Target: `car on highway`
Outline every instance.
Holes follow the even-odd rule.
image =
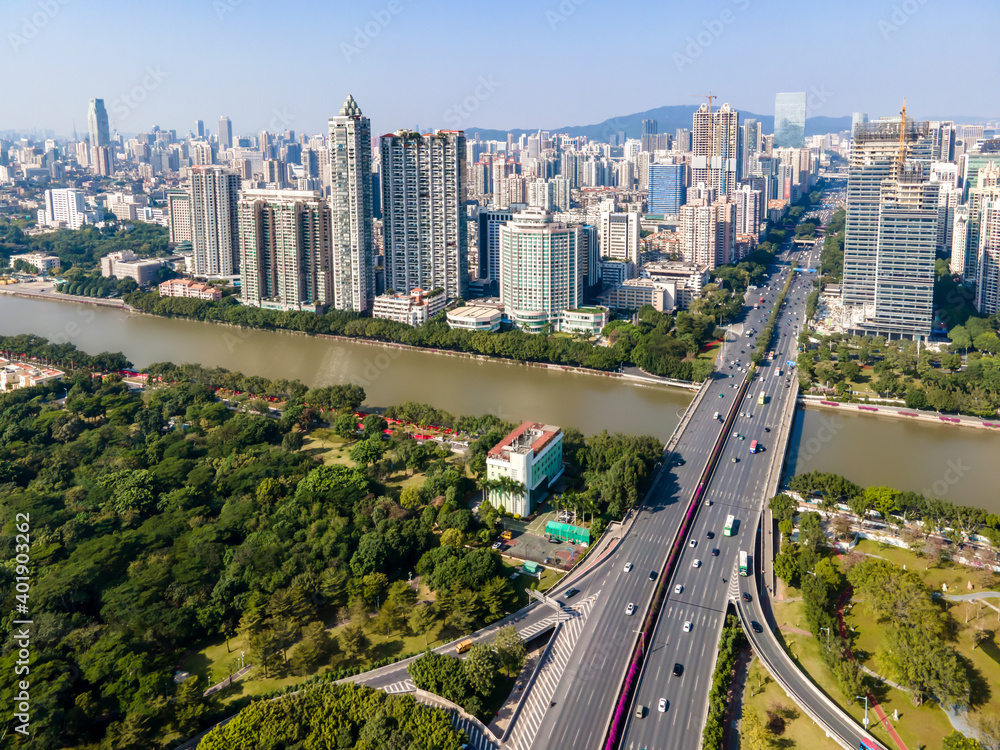
[[[732,463],[738,463],[739,461],[738,457],[734,456],[733,456],[731,460]]]
[[[627,562],[624,567],[624,572],[628,573],[632,570],[633,566],[632,562]]]
[[[640,719],[644,718],[645,712],[645,706],[641,704],[637,704],[635,713],[636,717]]]
[[[682,593],[684,588],[682,584],[679,583],[675,585],[674,589],[674,593],[676,594],[680,594]]]
[[[720,398],[724,398],[724,394],[723,393],[719,393],[721,394],[718,394],[719,399]]]
[[[692,567],[695,568],[699,568],[701,565],[701,560],[699,559],[694,559],[692,563]]]
[[[575,588],[570,588],[565,592],[564,596],[567,600],[579,593],[579,589]]]
[[[689,547],[694,548],[697,546],[697,540],[693,538],[689,540]]]
[[[764,430],[767,433],[771,432],[770,431],[769,427],[765,427]]]
[[[710,531],[709,530],[706,534],[706,538],[711,539],[715,538],[714,537],[714,532]]]
[[[675,663],[672,672],[673,676],[681,676],[683,673],[683,665],[679,663]]]
[[[762,628],[758,622],[756,621],[751,621],[751,626],[755,633],[762,633]]]
[[[711,507],[713,503],[712,500],[708,499],[706,499],[705,503],[704,503],[706,507]]]
[[[665,713],[669,705],[667,699],[661,698],[658,703],[658,711],[661,713]]]
[[[719,555],[719,551],[717,548],[713,548],[712,552],[712,556],[717,556]]]
[[[748,602],[752,601],[752,598],[750,594],[746,592],[742,592],[742,598],[744,602]]]
[[[634,603],[630,602],[629,602],[626,608],[626,616],[630,616],[635,613],[633,612],[635,611],[635,607]]]
[[[686,632],[690,632],[692,627],[692,623],[689,621],[685,621],[683,627],[683,631]]]
[[[656,571],[650,571],[649,575],[648,576],[648,580],[652,581],[656,579],[657,574]]]

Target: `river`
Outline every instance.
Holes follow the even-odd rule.
[[[328,340],[292,334],[244,330],[200,322],[135,315],[118,310],[58,301],[0,295],[0,336],[33,333],[57,341],[68,341],[86,352],[121,351],[139,368],[156,361],[193,362],[269,377],[296,378],[311,386],[355,382],[365,387],[368,406],[381,407],[408,400],[425,402],[458,415],[492,413],[509,421],[530,420],[578,428],[587,435],[603,430],[656,435],[666,441],[692,396],[687,391],[596,376],[406,350],[395,350],[359,343]],[[992,463],[1000,453],[1000,435],[980,430],[953,428],[849,413],[801,409],[797,412],[789,453],[789,472],[819,470],[839,473],[862,485],[883,484],[1000,512],[1000,498],[991,474]]]

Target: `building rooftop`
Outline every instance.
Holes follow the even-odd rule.
[[[504,459],[509,452],[526,453],[531,450],[537,454],[557,435],[562,431],[560,427],[526,421],[509,434],[499,443],[490,450],[488,456],[492,458]]]
[[[463,318],[482,319],[491,318],[499,314],[499,311],[492,307],[476,306],[464,306],[451,311],[447,315],[459,318]]]

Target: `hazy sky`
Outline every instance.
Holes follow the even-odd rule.
[[[215,0],[122,1],[93,0],[3,0],[0,4],[0,129],[53,128],[59,135],[85,131],[88,99],[104,97],[114,128],[128,134],[156,125],[185,134],[199,117],[214,134],[220,114],[231,116],[235,135],[290,128],[300,132],[319,133],[351,92],[379,134],[403,127],[554,127],[587,124],[664,105],[698,103],[689,95],[714,92],[740,110],[772,113],[775,91],[812,91],[811,114],[838,116],[861,110],[875,116],[897,113],[904,94],[913,116],[970,115],[997,118],[1000,80],[994,39],[1000,16],[998,0],[842,0],[836,3],[795,0],[704,0],[644,2],[589,0],[510,0],[495,3],[442,0],[313,1]]]

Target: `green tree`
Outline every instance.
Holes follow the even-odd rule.
[[[385,443],[380,436],[376,435],[359,441],[353,446],[349,454],[350,458],[358,464],[368,466],[377,462],[380,460],[386,449]]]
[[[345,627],[340,634],[340,638],[345,655],[352,660],[356,660],[362,657],[368,649],[369,643],[369,639],[362,626],[352,624]]]
[[[526,647],[515,626],[509,625],[503,627],[498,630],[492,644],[496,652],[500,666],[508,677],[512,677],[522,669],[527,654]]]
[[[333,432],[344,439],[351,440],[356,436],[357,430],[357,419],[351,414],[339,414],[332,425]]]

